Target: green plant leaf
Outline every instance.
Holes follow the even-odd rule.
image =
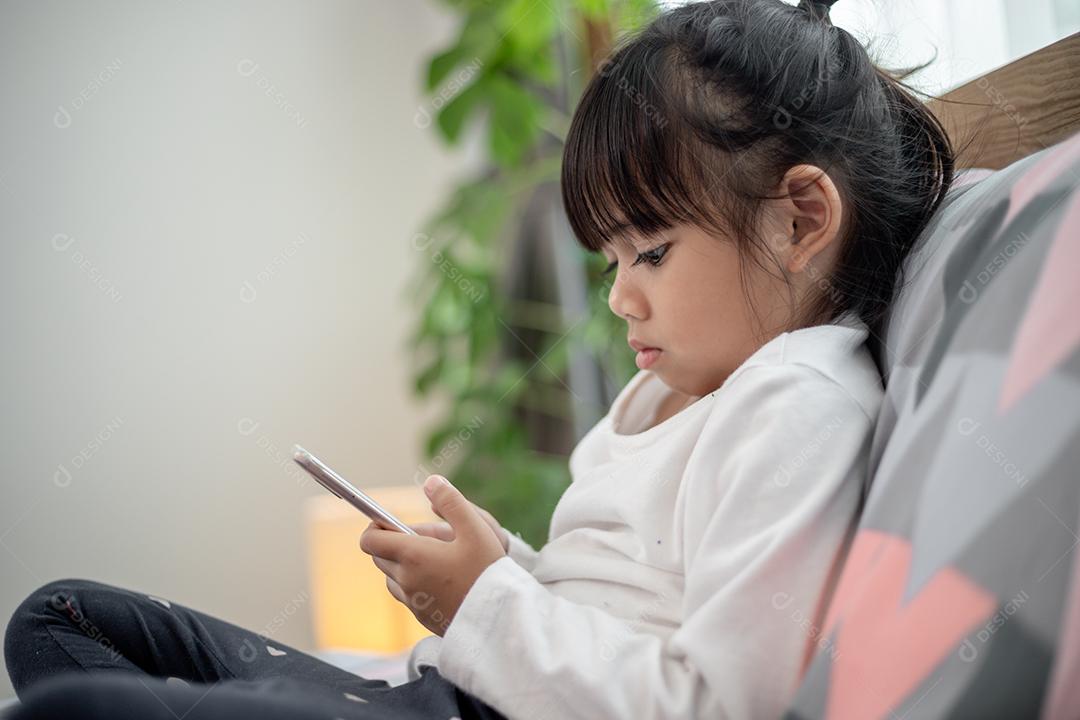
[[[482,75],[461,90],[439,109],[436,117],[438,127],[446,141],[451,144],[455,144],[459,139],[463,128],[471,113],[478,108],[485,94],[485,82]]]
[[[532,302],[523,309],[503,291],[504,245],[515,230],[512,223],[543,183],[558,183],[561,164],[560,144],[569,125],[573,96],[564,107],[564,96],[580,92],[593,49],[584,46],[586,19],[612,38],[636,26],[656,10],[653,0],[444,0],[462,24],[455,41],[429,58],[422,83],[431,98],[422,109],[441,138],[450,144],[459,144],[469,124],[487,118],[484,170],[460,182],[423,226],[427,241],[416,252],[417,276],[404,290],[418,308],[416,325],[408,340],[416,367],[411,374],[414,389],[423,397],[438,398],[446,405],[434,426],[424,433],[423,445],[427,458],[439,457],[437,471],[447,475],[470,498],[538,548],[547,538],[551,513],[570,479],[566,453],[538,453],[531,425],[522,422],[523,413],[568,418],[573,405],[562,382],[572,349],[583,348],[596,357],[612,383],[625,383],[637,370],[625,341],[626,325],[609,311],[599,270],[605,265],[600,255],[577,257],[592,314],[564,337],[566,321],[556,307]],[[527,335],[547,367],[539,367],[532,356],[516,357],[506,350],[518,344],[500,319]]]
[[[553,6],[559,3],[546,0],[511,0],[503,8],[499,16],[500,21],[506,29],[504,37],[506,44],[512,47],[515,54],[534,56],[538,53],[550,52],[551,43],[558,27],[557,9]]]
[[[523,157],[526,151],[535,142],[539,129],[540,102],[522,87],[503,76],[492,76],[490,82],[491,113],[490,122],[490,147],[494,158],[503,166],[516,165]]]
[[[425,88],[429,93],[434,91],[468,54],[465,48],[458,44],[432,57],[429,61]]]
[[[414,380],[414,389],[417,394],[426,394],[436,380],[437,380],[445,365],[445,358],[440,355],[430,364],[417,375]]]

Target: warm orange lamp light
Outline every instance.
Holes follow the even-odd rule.
[[[368,518],[346,502],[328,494],[307,498],[304,511],[307,530],[311,592],[316,647],[320,649],[353,649],[390,653],[403,651],[431,633],[419,623],[408,609],[394,598],[386,588],[386,577],[359,547],[359,537],[369,523]],[[439,520],[430,509],[430,504],[421,489],[413,486],[399,486],[364,489],[378,503],[407,524]]]

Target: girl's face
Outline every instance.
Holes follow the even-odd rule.
[[[633,239],[633,248],[616,241],[603,249],[609,263],[618,262],[618,270],[608,298],[610,310],[628,322],[628,341],[636,348],[657,348],[636,354],[637,367],[654,371],[670,388],[691,396],[703,396],[718,388],[730,374],[769,339],[784,331],[790,321],[787,285],[782,278],[764,272],[752,262],[747,265],[748,287],[744,287],[737,248],[730,240],[712,236],[694,225],[679,225],[646,240]],[[747,300],[748,294],[760,317],[760,327]]]
[[[618,262],[618,270],[608,300],[610,309],[628,322],[628,341],[636,348],[654,348],[637,354],[638,367],[655,372],[672,390],[700,398],[721,386],[726,378],[765,343],[795,326],[797,310],[811,297],[827,289],[829,274],[837,261],[843,206],[834,183],[824,171],[811,165],[798,165],[785,172],[774,198],[763,205],[758,233],[768,239],[770,252],[778,265],[748,261],[742,273],[738,248],[730,237],[711,235],[697,225],[681,224],[647,239],[631,235],[607,245],[603,251],[609,262]]]

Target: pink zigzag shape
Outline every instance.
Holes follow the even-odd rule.
[[[1080,193],[1072,198],[1045,259],[1041,273],[1013,342],[996,410],[998,416],[1003,415],[1041,380],[1070,355],[1080,341],[1080,314],[1076,311],[1080,303],[1080,284],[1076,276],[1080,261]]]
[[[1045,187],[1062,172],[1071,166],[1080,153],[1080,133],[1053,149],[1026,173],[1016,181],[1011,189],[1009,206],[1001,227],[1006,227],[1013,217]]]
[[[1042,711],[1042,720],[1070,720],[1076,716],[1076,710],[1080,705],[1080,685],[1075,680],[1080,674],[1080,555],[1074,555],[1071,589],[1068,594],[1068,599],[1062,615],[1062,624],[1058,633],[1059,642],[1048,692]]]
[[[825,712],[827,720],[880,720],[894,716],[893,712],[959,644],[966,634],[986,620],[998,606],[994,595],[953,567],[943,567],[907,604],[903,603],[904,588],[910,569],[912,550],[908,539],[865,528],[857,534],[825,621],[825,637],[836,629],[835,646]]]

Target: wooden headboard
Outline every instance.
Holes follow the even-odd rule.
[[[1076,33],[969,82],[928,103],[929,107],[942,122],[958,152],[957,167],[1002,168],[1019,159],[1053,144],[1080,130],[1080,33]]]

